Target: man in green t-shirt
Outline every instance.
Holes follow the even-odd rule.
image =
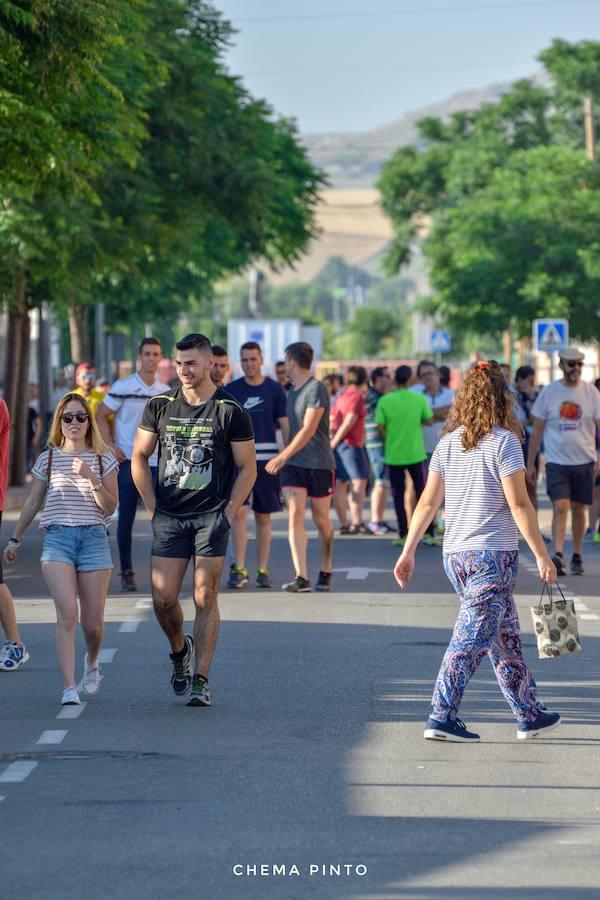
[[[412,392],[407,389],[413,373],[409,366],[401,365],[395,370],[396,389],[382,396],[377,403],[375,419],[384,442],[385,462],[389,469],[389,476],[397,519],[399,536],[393,543],[403,545],[408,531],[408,523],[404,504],[405,474],[407,470],[413,482],[418,502],[423,491],[427,476],[425,462],[427,458],[421,426],[432,424],[434,420],[432,410],[423,393]],[[440,541],[434,536],[433,523],[431,523],[423,539],[426,544],[436,545]]]

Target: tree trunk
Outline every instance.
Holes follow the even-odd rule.
[[[92,356],[91,349],[90,331],[88,320],[88,307],[78,305],[75,298],[71,298],[69,302],[69,324],[71,348],[71,359],[76,364],[86,361],[91,361]]]
[[[25,485],[28,396],[30,337],[30,324],[27,297],[27,285],[25,272],[20,272],[16,280],[13,301],[9,306],[8,317],[5,380],[5,398],[11,419],[9,472],[9,485],[15,486]]]

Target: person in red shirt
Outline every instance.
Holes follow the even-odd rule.
[[[29,655],[20,637],[16,619],[14,602],[10,591],[4,581],[1,560],[0,556],[0,623],[5,633],[6,641],[0,649],[0,671],[15,671],[29,659]],[[10,418],[8,409],[4,400],[0,398],[0,523],[7,490],[8,478],[9,447],[10,431]]]
[[[369,464],[365,446],[365,424],[366,414],[365,395],[368,389],[368,377],[366,369],[361,366],[352,366],[348,369],[347,388],[336,397],[335,410],[335,430],[331,439],[331,446],[335,453],[336,461],[336,508],[342,524],[342,533],[353,534],[370,534],[362,520],[369,469]],[[343,515],[347,498],[350,515],[350,526],[346,525]]]

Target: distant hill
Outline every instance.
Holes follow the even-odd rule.
[[[495,102],[512,87],[510,82],[490,85],[482,89],[460,92],[446,100],[412,112],[393,122],[382,126],[372,131],[349,134],[325,134],[305,135],[303,141],[310,153],[312,160],[328,174],[332,188],[361,188],[373,186],[380,172],[382,164],[399,146],[411,143],[416,140],[416,123],[426,116],[446,117],[457,111],[475,109],[487,102]]]

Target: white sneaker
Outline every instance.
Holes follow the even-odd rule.
[[[83,688],[86,694],[93,695],[98,692],[100,684],[100,673],[99,666],[90,667],[88,663],[88,657],[86,653],[84,661]]]
[[[62,705],[80,705],[80,698],[76,687],[74,685],[67,688],[63,691],[61,702]]]

